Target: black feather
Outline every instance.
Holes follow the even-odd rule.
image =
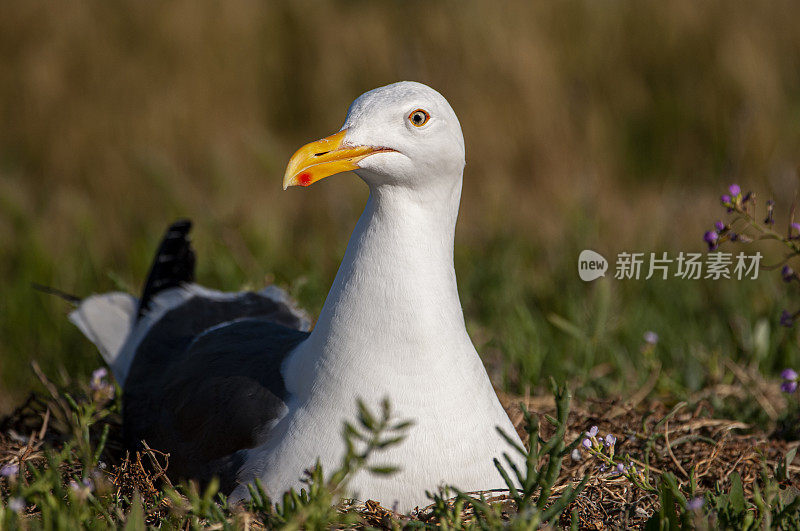
[[[31,283],[31,287],[36,290],[50,295],[54,295],[66,301],[75,306],[78,306],[82,300],[82,298],[68,293],[53,287],[40,284],[36,283]]]
[[[192,226],[191,221],[185,219],[174,222],[167,230],[159,246],[149,272],[139,304],[137,315],[137,320],[148,310],[150,302],[159,292],[194,281],[195,254],[188,236]]]

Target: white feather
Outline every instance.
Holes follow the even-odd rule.
[[[136,298],[126,293],[120,292],[112,292],[104,294],[93,295],[83,299],[77,308],[69,314],[69,320],[80,329],[83,334],[96,345],[106,363],[120,382],[119,375],[119,356],[123,346],[130,333],[135,317],[138,302]]]

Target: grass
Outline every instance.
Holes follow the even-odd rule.
[[[705,400],[668,407],[661,402],[573,401],[569,390],[552,382],[550,396],[507,397],[507,410],[527,446],[521,447],[508,436],[508,454],[494,464],[508,486],[508,491],[463,492],[448,485],[426,494],[430,504],[402,515],[371,501],[347,500],[349,478],[361,470],[390,476],[396,469],[380,457],[382,449],[401,443],[405,433],[414,426],[393,416],[388,400],[376,412],[358,403],[352,422],[342,426],[346,450],[339,467],[331,472],[309,463],[303,489],[270,500],[258,480],[250,488],[251,500],[236,505],[229,503],[214,480],[203,486],[192,483],[173,483],[167,475],[170,455],[148,448],[132,454],[124,449],[120,419],[121,401],[108,393],[106,385],[89,385],[84,381],[51,382],[34,366],[48,394],[34,395],[0,425],[0,521],[6,529],[144,528],[155,527],[166,529],[211,528],[318,529],[336,527],[383,529],[538,529],[542,525],[585,529],[597,527],[660,529],[686,528],[701,529],[793,528],[800,517],[800,491],[793,460],[797,449],[741,422],[721,419]],[[512,452],[521,454],[523,468],[508,457]]]
[[[798,367],[798,329],[778,326],[782,309],[796,309],[797,284],[785,285],[774,271],[752,281],[616,280],[580,281],[575,271],[578,252],[590,247],[612,260],[620,252],[703,252],[702,233],[725,214],[717,199],[731,181],[776,199],[777,226],[785,226],[797,187],[800,146],[800,36],[795,28],[800,9],[791,1],[758,5],[682,1],[653,5],[624,2],[601,6],[589,1],[509,5],[406,2],[402,4],[307,2],[267,5],[239,1],[198,5],[192,2],[54,5],[39,0],[8,3],[0,20],[0,342],[0,414],[9,414],[32,390],[45,391],[28,366],[35,359],[47,374],[85,375],[102,363],[96,352],[66,320],[67,305],[30,289],[34,282],[82,295],[116,289],[138,292],[160,233],[176,217],[194,218],[199,282],[219,289],[257,288],[271,281],[288,288],[312,316],[318,314],[365,198],[365,186],[347,174],[300,191],[279,191],[283,166],[297,146],[338,129],[349,101],[365,90],[404,78],[428,83],[444,93],[459,115],[467,143],[467,165],[455,257],[461,298],[469,331],[498,389],[516,395],[541,395],[549,376],[568,383],[578,400],[639,397],[674,404],[707,400],[717,415],[787,439],[798,438],[795,402],[769,393],[782,367]],[[761,250],[772,264],[782,257],[768,242],[749,245],[747,252]],[[654,349],[643,348],[643,333],[656,331],[661,339]]]

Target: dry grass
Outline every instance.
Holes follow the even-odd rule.
[[[648,467],[653,474],[673,473],[681,485],[686,485],[692,470],[700,492],[721,488],[728,492],[732,472],[740,474],[748,499],[764,467],[773,471],[789,449],[798,446],[740,422],[716,418],[710,404],[699,396],[690,408],[686,402],[670,405],[654,400],[635,402],[618,399],[580,401],[573,403],[566,440],[573,440],[594,425],[599,426],[601,434],[612,433],[617,436],[616,455],[627,455],[640,468]],[[659,506],[658,496],[637,487],[623,477],[598,470],[599,462],[583,454],[580,460],[566,459],[551,497],[555,500],[566,486],[577,482],[586,474],[593,475],[586,487],[564,514],[562,524],[568,525],[571,511],[577,511],[581,529],[640,528]],[[153,523],[170,511],[180,511],[181,501],[162,496],[165,487],[173,487],[168,476],[169,455],[150,448],[132,454],[123,448],[120,418],[113,415],[92,427],[92,436],[95,441],[106,424],[111,428],[101,459],[105,481],[117,499],[132,499],[137,492],[144,503],[146,520]],[[0,466],[9,463],[23,464],[30,462],[38,467],[45,466],[45,447],[59,448],[72,437],[65,415],[70,410],[62,395],[54,392],[48,396],[33,395],[0,423]],[[408,515],[398,514],[372,501],[347,504],[359,512],[367,525],[392,530],[392,520],[433,522],[431,507],[420,507]],[[552,396],[524,397],[501,395],[510,417],[523,437],[521,404],[540,416],[556,413]],[[800,489],[800,457],[787,467],[792,479],[782,484],[782,489]],[[74,461],[60,464],[64,479],[80,475],[81,463]],[[513,503],[503,492],[478,493],[513,510]],[[257,519],[240,509],[237,518],[257,523]],[[547,438],[549,425],[542,423],[543,437]],[[54,386],[40,374],[47,388],[54,390]],[[464,517],[469,518],[472,513],[465,509]]]

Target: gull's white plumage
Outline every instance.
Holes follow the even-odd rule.
[[[352,235],[339,270],[312,335],[297,348],[284,363],[284,377],[292,397],[287,414],[275,428],[279,434],[262,447],[249,451],[244,474],[262,478],[265,485],[297,486],[297,473],[318,457],[327,469],[338,464],[344,445],[331,443],[330,437],[350,415],[357,396],[374,406],[387,395],[399,417],[416,421],[406,441],[380,457],[383,462],[400,464],[401,472],[389,478],[363,474],[350,485],[358,494],[409,509],[425,503],[424,492],[446,482],[471,491],[504,486],[491,460],[509,449],[494,429],[497,425],[511,435],[515,432],[490,383],[480,359],[467,334],[458,295],[453,260],[453,242],[464,168],[464,145],[458,120],[446,100],[431,88],[415,83],[400,83],[364,94],[351,107],[343,129],[348,130],[344,143],[391,147],[400,153],[379,153],[364,159],[356,173],[370,185],[370,197]],[[415,108],[430,109],[431,124],[422,134],[404,119]],[[242,486],[236,494],[246,493]]]
[[[259,444],[245,451],[237,476],[240,484],[231,495],[236,499],[248,496],[245,483],[260,478],[272,496],[299,485],[302,472],[318,458],[328,471],[339,464],[344,448],[339,436],[343,421],[352,418],[357,397],[373,407],[388,396],[398,417],[416,421],[404,442],[381,455],[381,462],[400,466],[400,472],[388,478],[361,472],[349,485],[356,495],[407,510],[426,503],[425,491],[447,483],[468,491],[504,487],[492,461],[510,448],[495,431],[497,426],[516,438],[516,432],[493,390],[484,367],[467,334],[458,295],[453,260],[453,243],[465,161],[464,143],[459,122],[447,101],[436,91],[420,83],[402,82],[365,93],[351,105],[344,126],[344,145],[385,148],[360,160],[356,172],[369,186],[370,193],[318,321],[310,336],[285,356],[281,369],[287,397],[280,416],[259,437]],[[425,109],[431,119],[421,128],[406,119],[415,109]]]

